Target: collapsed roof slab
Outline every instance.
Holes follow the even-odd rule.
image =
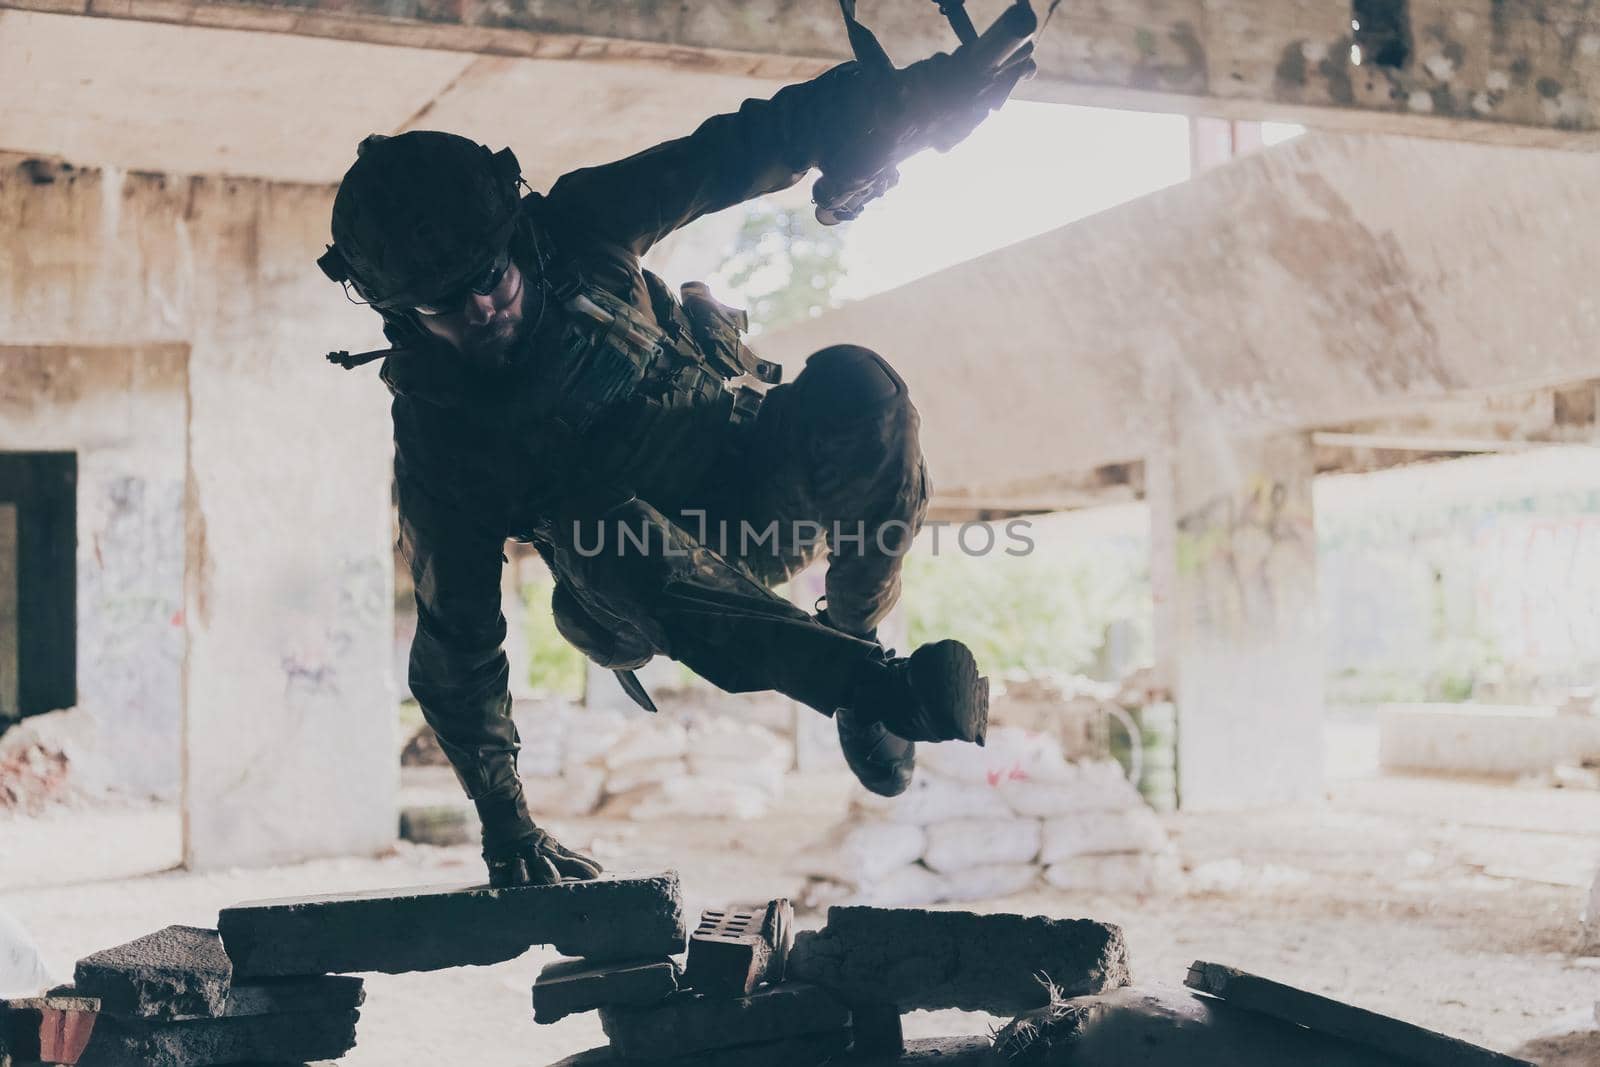
[[[1600,325],[1600,214],[1592,208],[1600,161],[1590,155],[1369,136],[1311,136],[760,339],[762,354],[797,369],[806,353],[844,340],[876,348],[903,370],[923,417],[924,443],[942,493],[1003,493],[1142,457],[1171,439],[1176,423],[1230,437],[1311,428],[1404,411],[1422,400],[1594,378]]]
[[[519,147],[539,162],[529,172],[536,185],[576,166],[620,156],[689,129],[698,118],[850,58],[850,50],[835,5],[784,0],[708,0],[687,4],[601,0],[521,4],[442,3],[430,0],[0,0],[0,89],[9,103],[0,123],[0,148],[65,157],[86,164],[315,182],[337,181],[360,134],[403,130],[421,121]],[[1019,89],[1023,97],[1059,102],[1298,122],[1326,129],[1419,135],[1505,144],[1591,148],[1600,146],[1600,27],[1585,0],[1103,0],[1060,7],[1038,43],[1039,76]],[[863,5],[863,12],[899,63],[952,47],[955,38],[930,3],[904,0]],[[999,14],[1007,0],[971,0],[980,26]],[[147,32],[113,33],[116,26],[146,26]],[[37,18],[67,18],[53,28]]]

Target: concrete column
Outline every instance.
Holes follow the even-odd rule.
[[[171,490],[184,522],[133,531],[183,573],[181,600],[157,622],[181,630],[182,767],[187,862],[196,869],[269,864],[384,849],[396,836],[397,720],[391,658],[393,581],[388,396],[374,374],[332,369],[320,356],[330,348],[366,349],[381,341],[374,315],[347,302],[313,265],[326,240],[332,188],[81,169],[0,157],[0,213],[11,239],[0,246],[0,344],[74,346],[185,345],[188,365],[174,410],[150,407],[157,389],[143,378],[106,394],[132,423],[153,418],[182,443]],[[129,636],[114,588],[83,602],[93,618],[79,620],[108,651],[79,664],[83,692],[115,683],[120,660],[149,658],[107,642]],[[164,573],[165,563],[129,549],[127,572]],[[24,405],[49,393],[18,394]]]
[[[1313,452],[1307,435],[1290,435],[1232,441],[1213,434],[1180,433],[1172,450],[1149,460],[1146,485],[1151,508],[1157,676],[1173,690],[1179,714],[1178,757],[1180,804],[1195,810],[1243,809],[1311,799],[1320,795],[1323,662],[1312,495]]]

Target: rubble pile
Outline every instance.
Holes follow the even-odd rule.
[[[818,1067],[824,1063],[953,1065],[991,1063],[991,1042],[984,1037],[905,1043],[900,1016],[909,1010],[953,1008],[1016,1016],[1048,1005],[1054,995],[1102,993],[1128,982],[1125,948],[1119,928],[1089,920],[865,908],[834,908],[823,930],[793,934],[790,902],[777,899],[757,908],[708,910],[690,939],[683,968],[663,958],[604,968],[580,960],[555,964],[543,971],[533,989],[535,1020],[549,1023],[578,1010],[597,1010],[610,1044],[564,1060],[557,1067],[626,1062],[668,1067],[716,1067],[757,1064],[773,1067]]]
[[[79,960],[72,983],[40,997],[6,1002],[0,1010],[0,1062],[80,1065],[84,1067],[183,1067],[254,1062],[297,1063],[338,1058],[353,1047],[364,992],[361,978],[323,975],[254,980],[237,974],[216,930],[174,926]]]
[[[224,1064],[291,1064],[338,1059],[355,1046],[364,981],[350,972],[402,973],[502,962],[541,944],[598,961],[669,956],[682,950],[685,934],[677,877],[670,873],[647,877],[616,877],[527,888],[439,887],[250,903],[222,910],[216,930],[175,926],[79,960],[72,984],[37,997],[0,1002],[0,1067],[34,1067],[41,1064],[87,1067],[207,1067]]]
[[[337,1060],[354,1046],[364,986],[349,971],[409,972],[499,962],[545,944],[570,957],[545,967],[532,986],[532,1021],[550,1025],[577,1013],[597,1012],[609,1044],[563,1060],[553,1067],[634,1064],[644,1067],[910,1067],[1105,1067],[1227,1064],[1231,1067],[1384,1067],[1405,1063],[1529,1067],[1525,1062],[1399,1021],[1210,962],[1194,962],[1185,988],[1132,985],[1120,928],[1086,919],[865,907],[834,907],[821,930],[796,933],[789,901],[705,910],[692,934],[686,932],[677,877],[670,873],[509,889],[430,888],[254,903],[223,910],[216,930],[175,926],[79,960],[72,985],[32,998],[0,1002],[0,1067],[200,1067]],[[901,1023],[906,1011],[951,1009],[1011,1019],[991,1035],[906,1042]]]
[[[866,797],[856,802],[846,820],[832,830],[811,861],[805,904],[850,903],[893,906],[989,899],[1022,892],[1041,884],[1068,890],[1138,893],[1174,887],[1182,878],[1181,864],[1159,821],[1114,760],[1067,761],[1053,737],[1017,727],[991,729],[986,748],[957,744],[919,745],[917,775],[906,795],[890,799]]]

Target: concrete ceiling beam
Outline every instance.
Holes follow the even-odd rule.
[[[1236,118],[1293,121],[1327,129],[1418,135],[1515,145],[1586,148],[1600,147],[1600,23],[1585,0],[1100,0],[1062,5],[1037,46],[1041,73],[1021,94],[1041,100]],[[596,0],[508,5],[450,4],[414,0],[0,0],[3,8],[290,34],[407,47],[536,58],[645,62],[673,68],[782,81],[806,76],[851,55],[834,4],[785,0],[701,0],[688,4]],[[863,3],[861,12],[900,63],[953,46],[953,36],[930,2]],[[1005,6],[1004,0],[972,0],[974,19],[983,25]]]

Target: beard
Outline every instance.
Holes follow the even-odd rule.
[[[475,369],[488,372],[502,371],[510,366],[524,332],[524,321],[520,318],[497,318],[486,324],[469,329],[462,339],[460,347],[461,357]]]

